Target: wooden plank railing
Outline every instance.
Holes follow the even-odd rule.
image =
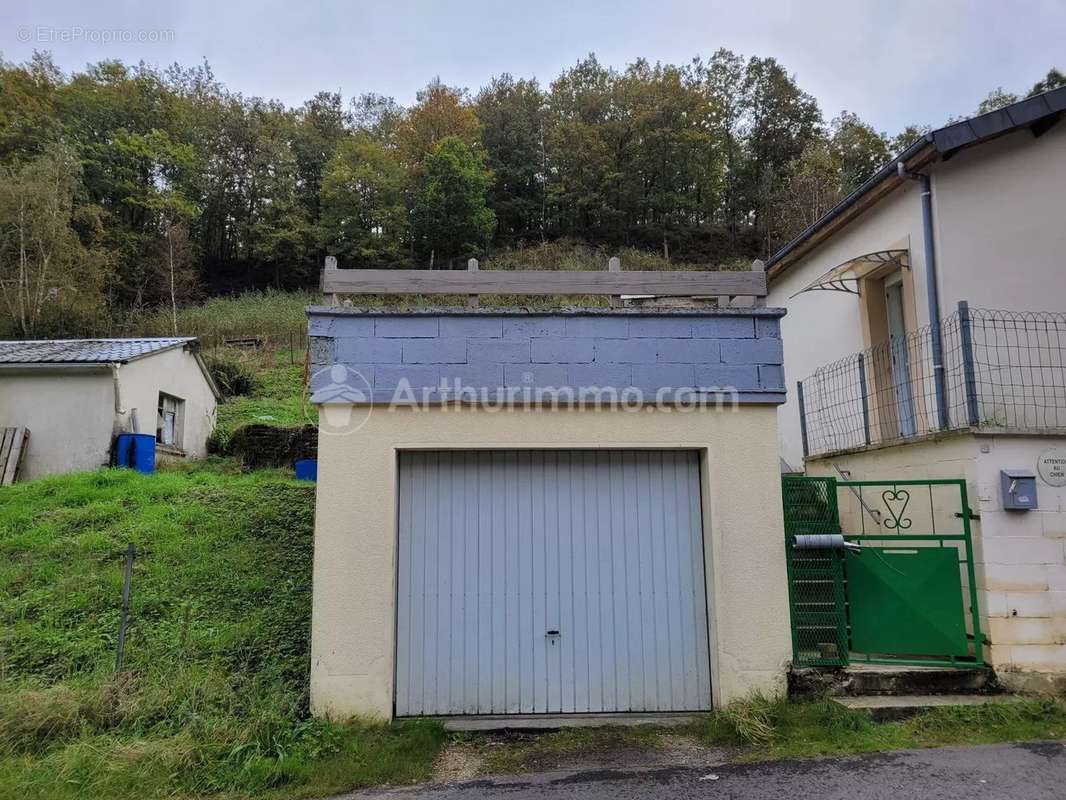
[[[761,261],[754,262],[751,271],[622,271],[618,258],[611,258],[606,271],[538,270],[480,270],[476,259],[470,259],[467,270],[338,269],[335,257],[327,257],[321,280],[322,291],[336,302],[340,294],[434,295],[468,295],[471,306],[476,306],[479,294],[544,296],[577,295],[608,295],[616,300],[623,295],[638,295],[658,297],[692,297],[717,298],[719,306],[729,304],[737,297],[751,297],[754,305],[762,305],[767,292],[765,269]]]

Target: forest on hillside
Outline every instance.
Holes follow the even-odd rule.
[[[817,102],[777,60],[722,51],[681,66],[638,60],[620,70],[588,56],[547,84],[502,73],[474,92],[432,80],[408,109],[377,93],[347,99],[323,90],[296,109],[277,101],[245,96],[220,84],[208,65],[161,68],[104,61],[67,76],[42,52],[23,64],[0,62],[0,334],[46,335],[60,319],[68,332],[120,313],[183,305],[210,296],[260,288],[313,288],[324,255],[335,254],[343,267],[450,267],[464,258],[560,240],[654,251],[671,263],[719,265],[767,255],[833,205],[927,128],[918,124],[886,135],[845,110],[827,122]],[[1066,77],[1053,68],[1028,94],[1066,84]],[[977,110],[989,110],[1018,98],[999,88]]]

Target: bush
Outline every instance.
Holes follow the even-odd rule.
[[[708,739],[717,744],[744,745],[766,745],[774,738],[782,708],[787,701],[779,698],[770,698],[757,693],[744,700],[733,701],[713,714],[708,724]]]
[[[216,384],[223,399],[233,397],[250,395],[256,388],[256,379],[254,371],[248,365],[233,357],[216,355],[204,359],[210,373]]]

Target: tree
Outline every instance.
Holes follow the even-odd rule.
[[[819,138],[809,143],[802,153],[790,166],[786,178],[775,193],[773,204],[775,210],[772,240],[775,247],[785,244],[831,209],[844,195],[841,182],[843,172],[839,152],[829,139]]]
[[[396,134],[401,160],[412,166],[418,166],[440,141],[448,137],[454,137],[469,146],[474,146],[479,140],[479,122],[473,107],[467,101],[466,90],[446,86],[437,78],[417,94],[417,104],[409,110],[397,129]]]
[[[1031,97],[1057,88],[1066,85],[1066,75],[1053,66],[1044,78],[1034,84],[1026,96]]]
[[[889,155],[894,158],[901,153],[908,147],[920,138],[930,132],[931,128],[927,125],[910,124],[888,141]]]
[[[179,335],[177,316],[179,300],[183,303],[195,296],[197,289],[197,281],[195,269],[195,248],[189,237],[189,230],[184,216],[163,216],[164,232],[156,250],[154,264],[156,277],[165,285],[169,298],[172,332],[174,336]]]
[[[345,266],[377,266],[396,263],[401,260],[407,231],[407,209],[405,203],[406,173],[393,154],[380,142],[364,132],[342,142],[327,167],[322,188],[322,216],[318,233],[320,244],[326,251],[339,257]]]
[[[63,77],[51,60],[50,56],[35,52],[32,61],[24,66],[0,62],[0,163],[7,164],[37,156],[58,137],[60,126],[55,107],[55,92],[63,82]]]
[[[735,242],[742,215],[744,159],[743,122],[747,101],[744,73],[744,62],[741,56],[723,48],[715,52],[707,66],[698,65],[703,81],[714,128],[721,143],[722,161],[721,192],[715,197],[719,206],[713,209],[726,227],[731,240]]]
[[[547,168],[546,119],[545,97],[535,80],[516,80],[505,73],[480,91],[476,99],[476,112],[481,125],[481,140],[485,150],[487,165],[496,178],[490,193],[490,203],[498,217],[498,237],[511,244],[533,237],[544,239],[546,224],[546,191],[545,180]]]
[[[418,254],[429,257],[431,265],[439,258],[450,258],[480,252],[489,242],[496,222],[495,215],[486,205],[486,193],[492,181],[491,173],[484,166],[482,157],[458,137],[447,137],[438,143],[426,157],[421,185],[412,212],[415,246]]]
[[[50,146],[37,158],[18,168],[5,167],[0,177],[0,294],[7,312],[23,336],[32,337],[39,332],[47,314],[59,315],[65,311],[90,312],[99,307],[106,263],[105,254],[82,243],[75,229],[76,218],[75,197],[79,187],[80,167],[72,148],[59,143]]]
[[[845,194],[850,193],[890,160],[889,142],[884,134],[879,133],[853,113],[844,111],[830,123],[831,147],[835,158],[838,163],[840,190]]]
[[[548,101],[549,137],[548,145],[552,160],[548,176],[548,196],[558,218],[557,232],[591,238],[618,237],[620,225],[621,179],[630,135],[623,109],[616,104],[617,73],[602,66],[593,54],[565,72],[551,84]]]
[[[664,258],[670,259],[670,237],[680,230],[698,225],[703,219],[703,198],[718,189],[721,164],[718,133],[714,126],[714,106],[706,100],[701,74],[693,68],[681,68],[638,60],[628,68],[617,84],[616,96],[625,113],[632,135],[626,162],[628,166],[623,179],[626,183],[624,211],[630,231],[629,237],[642,245],[653,246],[656,241],[661,242]]]
[[[390,148],[395,147],[397,131],[403,120],[404,110],[393,98],[373,93],[366,93],[351,101],[351,117],[355,129],[362,132]]]
[[[291,148],[297,171],[299,198],[311,223],[317,222],[319,215],[319,200],[324,169],[335,152],[339,143],[346,137],[349,115],[344,112],[341,97],[338,93],[320,92],[306,102],[295,120]]]
[[[157,239],[146,250],[145,264],[136,276],[139,284],[135,306],[141,306],[147,291],[152,300],[168,299],[176,335],[178,295],[185,301],[195,293],[196,283],[188,234],[188,225],[199,214],[199,209],[182,191],[181,176],[194,168],[195,154],[189,146],[174,142],[166,132],[154,129],[149,135],[123,134],[116,138],[116,150],[137,159],[148,171],[148,179],[142,191],[128,197],[127,202],[145,210],[148,233]]]
[[[793,77],[788,74],[774,58],[753,58],[748,61],[745,69],[746,129],[746,156],[744,168],[744,197],[751,214],[752,227],[765,240],[765,251],[769,252],[773,194],[785,174],[789,165],[820,132],[821,115],[814,98],[800,90]]]
[[[984,114],[1001,108],[1016,102],[1020,99],[1016,94],[1005,91],[1002,87],[998,87],[990,92],[985,99],[980,102],[975,114]]]

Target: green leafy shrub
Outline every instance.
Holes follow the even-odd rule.
[[[209,371],[223,399],[252,394],[256,387],[256,377],[255,370],[247,364],[232,356],[222,355],[212,355],[204,359]]]

